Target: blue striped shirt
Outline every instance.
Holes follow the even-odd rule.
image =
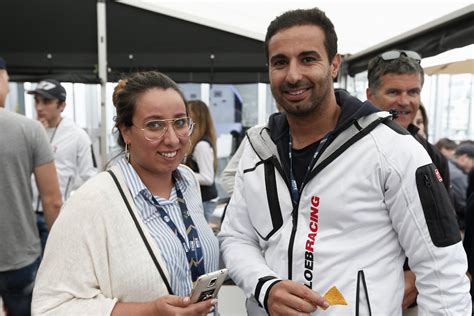
[[[182,245],[177,236],[161,218],[155,206],[147,201],[142,194],[151,200],[151,194],[134,169],[124,157],[117,161],[125,177],[125,180],[142,220],[157,244],[170,275],[170,285],[175,295],[184,296],[189,296],[193,286],[187,257]],[[219,258],[218,242],[204,217],[201,197],[197,190],[197,182],[189,169],[178,167],[181,176],[177,183],[183,194],[189,212],[198,232],[202,247],[206,273],[218,270]],[[173,185],[169,200],[156,196],[155,198],[168,214],[184,238],[188,242],[186,232],[176,194],[176,190]]]

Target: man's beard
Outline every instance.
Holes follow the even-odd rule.
[[[326,101],[331,90],[330,87],[333,78],[329,79],[327,77],[315,83],[315,86],[319,89],[315,90],[313,86],[311,89],[311,94],[309,99],[298,102],[291,102],[284,98],[282,91],[289,89],[297,89],[301,87],[307,87],[310,85],[303,81],[298,82],[295,84],[290,84],[286,83],[277,88],[280,93],[276,94],[273,87],[271,87],[272,92],[274,96],[277,95],[280,97],[275,98],[277,102],[284,110],[288,114],[297,117],[303,117],[313,113],[322,107],[322,104]]]

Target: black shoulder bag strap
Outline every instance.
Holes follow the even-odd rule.
[[[147,240],[141,227],[131,207],[115,174],[111,170],[107,170],[113,179],[123,199],[132,218],[143,241],[159,273],[165,284],[169,294],[172,296],[173,292],[169,283],[157,259],[152,250],[150,245]]]

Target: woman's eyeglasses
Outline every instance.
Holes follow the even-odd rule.
[[[178,137],[186,137],[191,135],[193,128],[194,124],[191,118],[187,117],[179,117],[181,118],[170,119],[156,120],[152,120],[145,122],[143,128],[141,128],[144,134],[145,139],[151,142],[156,141],[163,137],[167,131],[170,124],[173,128],[175,133]]]

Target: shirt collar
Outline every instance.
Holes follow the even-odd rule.
[[[146,197],[151,199],[152,193],[148,189],[141,179],[138,174],[133,167],[127,160],[125,157],[119,158],[118,164],[123,172],[131,194],[134,199],[143,194],[145,194]],[[173,176],[179,188],[184,195],[188,189],[191,183],[190,177],[186,177],[180,170],[180,166],[178,169],[173,172]]]

